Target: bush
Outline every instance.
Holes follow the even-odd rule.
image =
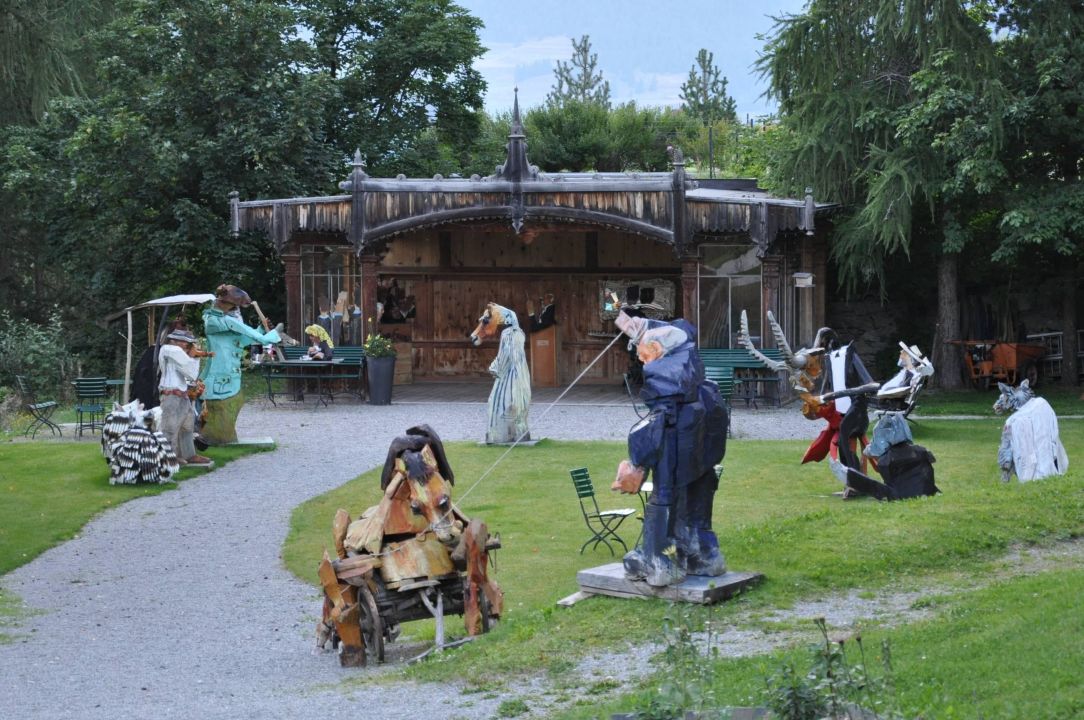
[[[59,312],[54,309],[45,325],[40,325],[23,318],[13,318],[8,310],[1,310],[0,315],[0,385],[16,388],[15,375],[24,375],[38,393],[52,396],[59,395],[65,387],[64,382],[71,377],[76,366],[67,346]]]

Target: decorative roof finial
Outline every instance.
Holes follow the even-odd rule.
[[[514,101],[512,123],[510,133],[510,137],[515,136],[524,136],[524,129],[522,123],[518,100],[518,87],[514,87]]]
[[[515,96],[511,126],[506,147],[507,153],[505,162],[498,170],[494,177],[516,183],[537,178],[537,168],[531,166],[527,157],[527,145],[518,102],[518,86],[515,90]]]

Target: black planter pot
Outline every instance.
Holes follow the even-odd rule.
[[[396,356],[391,356],[370,358],[366,359],[367,366],[366,370],[369,388],[369,396],[368,403],[375,405],[387,405],[391,402]]]

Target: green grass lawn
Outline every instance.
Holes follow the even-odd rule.
[[[739,612],[786,607],[796,600],[854,588],[867,590],[960,577],[982,577],[991,562],[1016,543],[1049,544],[1084,532],[1084,473],[1077,462],[1067,476],[1024,485],[1000,483],[995,460],[1000,431],[999,421],[927,420],[915,427],[916,441],[934,451],[940,497],[897,503],[843,502],[831,495],[839,486],[823,464],[798,465],[804,442],[731,441],[715,510],[715,526],[732,569],[764,572],[764,583],[738,599],[708,611],[725,622]],[[570,467],[589,466],[604,506],[638,506],[637,499],[612,496],[607,488],[614,468],[624,454],[623,443],[575,443],[546,441],[532,448],[518,448],[461,503],[465,513],[485,519],[493,531],[500,532],[505,547],[497,553],[497,578],[506,592],[506,618],[493,633],[462,649],[404,671],[417,679],[460,679],[483,688],[503,678],[541,674],[566,678],[580,657],[633,642],[657,639],[661,620],[671,610],[666,603],[593,598],[568,609],[554,608],[555,601],[576,590],[575,571],[612,560],[605,550],[578,555],[578,547],[587,536],[568,474]],[[330,522],[336,508],[344,507],[354,516],[379,499],[377,473],[373,471],[296,509],[283,555],[289,569],[315,586],[315,567],[324,546],[330,544]],[[503,451],[460,442],[448,447],[460,497]],[[1084,420],[1064,420],[1061,435],[1071,458],[1084,457]],[[1054,643],[1060,627],[1052,618],[1035,629]],[[938,690],[969,710],[970,697],[950,687]],[[901,633],[897,660],[912,662],[908,636]],[[403,632],[423,639],[431,631],[426,623],[412,623]],[[975,640],[970,654],[976,658],[1000,652]],[[931,697],[907,688],[902,695],[916,707]],[[622,535],[634,541],[639,526],[630,518]],[[746,661],[734,667],[760,667],[755,661]]]
[[[157,485],[110,485],[108,468],[97,442],[22,442],[0,444],[0,490],[3,500],[0,504],[0,575],[31,560],[45,550],[76,535],[87,522],[102,511],[136,497],[158,494],[176,488],[176,483]],[[206,453],[219,467],[238,457],[258,451],[258,447],[210,448]],[[180,483],[207,470],[185,467],[176,477]]]
[[[915,414],[921,416],[958,415],[994,416],[992,407],[999,394],[996,389],[984,390],[969,389],[956,391],[925,389],[919,396]],[[1058,415],[1084,415],[1084,400],[1080,399],[1084,388],[1078,386],[1070,388],[1044,383],[1037,388],[1036,394],[1046,399]]]

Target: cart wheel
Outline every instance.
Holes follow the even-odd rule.
[[[496,624],[496,620],[492,616],[490,610],[490,605],[487,597],[484,591],[479,586],[478,591],[478,604],[480,613],[481,625],[481,630],[482,634],[488,633]]]
[[[357,591],[360,616],[360,623],[367,659],[379,663],[383,663],[385,659],[383,624],[375,599],[368,587],[358,587]]]
[[[1039,381],[1039,373],[1038,366],[1033,362],[1029,362],[1024,367],[1020,374],[1020,378],[1028,380],[1030,388],[1034,389],[1037,385]]]

